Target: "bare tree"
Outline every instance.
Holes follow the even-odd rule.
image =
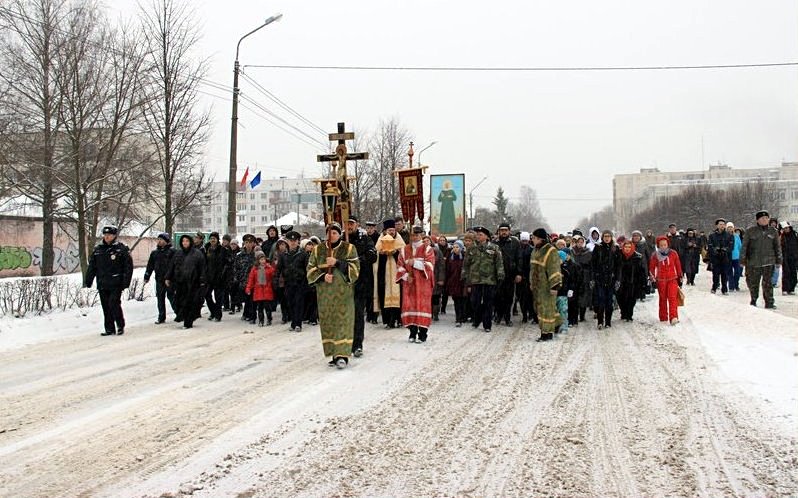
[[[589,235],[586,231],[591,227],[598,227],[601,229],[607,228],[612,230],[615,226],[615,219],[614,210],[612,205],[608,205],[596,212],[590,214],[588,217],[580,219],[575,228],[580,228],[586,237]]]
[[[755,180],[732,186],[691,185],[680,192],[657,200],[654,206],[635,215],[631,221],[631,226],[640,229],[651,229],[658,233],[665,231],[669,223],[676,223],[679,227],[710,231],[714,228],[714,220],[720,217],[730,220],[742,220],[741,224],[753,218],[752,214],[768,205],[776,204],[770,193],[777,191],[765,181]]]
[[[548,223],[544,217],[538,200],[536,191],[531,187],[523,184],[520,188],[520,193],[518,201],[509,203],[508,212],[517,225],[530,231],[540,227],[548,229]]]
[[[58,64],[58,55],[66,39],[60,28],[68,11],[65,0],[12,0],[0,5],[0,31],[5,31],[6,39],[0,45],[0,77],[9,89],[0,105],[0,114],[10,117],[5,130],[5,174],[12,191],[29,199],[41,208],[43,220],[41,274],[47,276],[53,273],[54,250],[53,246],[54,224],[57,204],[62,194],[54,175],[61,165],[56,149],[62,122],[59,117],[61,98],[57,85],[61,69]]]
[[[130,211],[137,201],[129,195],[141,185],[140,174],[143,161],[131,160],[132,151],[143,148],[133,138],[133,126],[139,117],[142,100],[141,85],[137,73],[142,64],[142,52],[134,37],[123,33],[131,33],[129,27],[118,30],[109,29],[107,21],[97,6],[87,1],[72,9],[67,19],[69,36],[61,51],[60,64],[63,69],[58,82],[63,101],[59,111],[63,123],[64,153],[68,167],[63,168],[55,175],[66,190],[62,217],[71,221],[75,232],[74,238],[78,243],[80,264],[84,274],[88,266],[88,254],[95,241],[96,228],[102,207],[112,204],[121,209],[113,216],[108,216],[117,225],[124,225]]]
[[[153,185],[148,190],[150,199],[163,217],[165,230],[171,232],[176,217],[198,202],[201,196],[211,185],[201,156],[208,139],[209,112],[201,109],[198,88],[207,68],[206,61],[196,61],[191,54],[199,39],[198,24],[192,15],[189,3],[176,0],[152,0],[149,7],[141,7],[142,33],[148,56],[148,64],[146,68],[148,98],[144,106],[146,129],[155,152],[155,161],[160,171],[158,186]]]
[[[381,120],[376,134],[372,136],[369,148],[375,182],[375,197],[376,205],[371,211],[375,213],[378,219],[392,217],[400,211],[400,198],[398,190],[398,182],[392,170],[408,166],[408,159],[407,152],[412,136],[411,132],[401,124],[397,117],[393,117],[386,120]]]

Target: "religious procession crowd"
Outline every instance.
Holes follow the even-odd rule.
[[[385,328],[407,327],[410,342],[426,343],[431,324],[453,307],[456,328],[466,324],[490,333],[494,323],[512,327],[512,317],[520,314],[522,323],[537,323],[541,331],[537,341],[548,341],[585,321],[589,309],[599,329],[611,328],[614,310],[619,308],[621,320],[633,321],[635,304],[655,292],[659,295],[659,321],[677,325],[682,284],[693,285],[702,262],[713,275],[711,293],[738,291],[743,270],[753,306],[757,305],[761,285],[765,308],[775,308],[773,292],[781,272],[783,294],[795,294],[798,240],[789,222],[780,223],[761,210],[750,228],[744,230],[720,218],[708,236],[691,228],[679,231],[673,222],[662,236],[636,230],[628,237],[592,226],[585,234],[578,228],[564,234],[549,233],[543,228],[515,233],[507,222],[499,225],[495,231],[477,225],[455,240],[427,235],[421,226],[406,227],[401,216],[383,221],[379,230],[375,222],[360,223],[356,216],[350,217],[343,227],[335,222],[327,226],[325,240],[296,232],[292,226],[270,227],[263,241],[248,233],[239,241],[218,233],[182,235],[175,250],[168,233],[158,235],[158,247],[151,253],[144,277],[145,283],[155,277],[158,325],[166,322],[167,301],[184,329],[191,329],[206,304],[210,321],[221,321],[224,311],[251,324],[269,326],[279,305],[282,323],[299,333],[304,324],[320,325],[323,349],[331,367],[345,368],[350,357],[363,355],[365,322],[382,323]],[[120,293],[131,284],[133,264],[127,247],[116,240],[116,227],[103,228],[103,241],[93,249],[85,284],[89,288],[96,277],[105,319],[104,335],[120,335],[125,332]]]

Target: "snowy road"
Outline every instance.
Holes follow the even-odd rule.
[[[50,497],[55,496],[287,496],[798,496],[798,324],[795,297],[779,298],[780,313],[749,308],[746,295],[712,296],[705,289],[689,288],[682,324],[673,328],[658,323],[653,300],[638,305],[636,321],[599,332],[588,322],[549,343],[535,343],[533,327],[495,327],[491,334],[453,327],[451,314],[443,316],[426,345],[407,344],[405,333],[367,325],[366,355],[343,372],[327,368],[316,327],[296,334],[279,325],[247,332],[237,318],[213,324],[203,321],[189,333],[170,326],[147,325],[153,301],[124,303],[133,323],[124,337],[101,338],[97,333],[98,314],[30,319],[23,326],[3,320],[0,336],[0,496]],[[73,331],[55,340],[51,330],[35,333],[41,326]],[[23,331],[30,336],[25,346],[15,335]]]

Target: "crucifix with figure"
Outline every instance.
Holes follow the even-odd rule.
[[[332,221],[338,221],[343,228],[346,221],[349,217],[350,213],[351,196],[349,186],[350,179],[347,175],[346,164],[346,160],[366,160],[369,156],[369,152],[360,152],[348,153],[346,145],[346,140],[355,140],[354,132],[345,132],[345,123],[341,122],[337,126],[337,133],[332,133],[328,135],[330,141],[337,142],[334,154],[317,155],[317,162],[329,162],[333,171],[334,179],[326,179],[320,180],[322,187],[322,195],[332,187],[337,187],[338,206],[340,207],[340,220],[336,219],[333,214],[332,219],[328,219],[328,223]]]

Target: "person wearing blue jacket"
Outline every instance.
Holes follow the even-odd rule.
[[[733,247],[730,256],[730,263],[728,269],[728,290],[730,291],[739,292],[739,281],[742,275],[742,268],[739,261],[742,244],[742,238],[740,229],[736,229],[734,224],[731,221],[726,224],[726,231],[733,237]]]

